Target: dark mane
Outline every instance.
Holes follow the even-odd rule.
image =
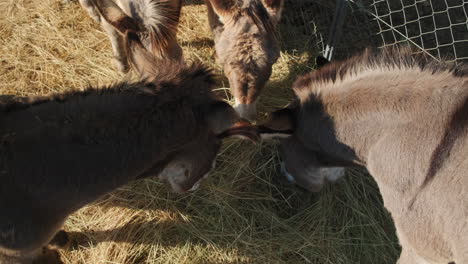
[[[72,98],[81,97],[85,97],[91,95],[102,95],[118,93],[135,93],[150,94],[158,97],[158,103],[163,104],[188,98],[192,101],[202,101],[212,99],[214,95],[211,90],[215,83],[211,70],[200,63],[194,63],[190,65],[184,65],[180,63],[168,63],[160,66],[153,80],[143,80],[131,83],[125,82],[99,88],[93,87],[89,87],[84,90],[73,90],[62,93],[53,94],[46,96],[18,97],[9,95],[0,97],[0,111],[5,112],[18,111],[32,106],[50,102],[64,102]]]
[[[418,68],[422,71],[429,72],[433,74],[444,72],[450,72],[457,77],[463,77],[468,76],[468,67],[465,65],[458,65],[438,62],[421,53],[417,54],[413,54],[411,48],[404,46],[396,46],[378,50],[368,48],[360,54],[343,61],[334,62],[326,65],[320,69],[308,74],[302,76],[297,79],[293,86],[296,89],[301,90],[310,87],[311,83],[318,82],[326,83],[327,82],[335,82],[342,79],[348,75],[354,75],[377,68],[390,69],[405,69]]]
[[[234,4],[233,15],[234,19],[238,19],[238,18],[243,16],[245,17],[249,17],[253,22],[260,30],[264,30],[267,34],[271,34],[277,38],[277,33],[269,15],[267,11],[262,2],[258,0],[248,1],[249,5],[247,6],[244,5],[245,0],[243,1],[238,1]]]

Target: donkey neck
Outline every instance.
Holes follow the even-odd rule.
[[[457,101],[466,97],[464,89],[460,89],[460,83],[450,72],[443,72],[435,74],[417,69],[377,69],[373,71],[351,74],[335,81],[328,81],[316,84],[313,89],[299,91],[298,96],[303,106],[301,123],[306,125],[299,128],[302,138],[308,138],[308,144],[329,155],[363,165],[367,164],[370,150],[380,141],[389,135],[400,132],[411,127],[426,129],[428,125],[432,133],[437,134],[439,129],[432,130],[434,124],[429,125],[428,122],[445,121]]]
[[[157,96],[138,92],[105,92],[86,95],[74,95],[62,102],[58,101],[45,102],[1,115],[2,154],[1,164],[6,181],[12,181],[10,185],[20,193],[24,193],[34,199],[40,197],[44,202],[60,200],[71,208],[77,208],[120,186],[140,176],[150,170],[157,171],[165,165],[165,160],[173,153],[196,138],[198,132],[191,106],[180,101],[176,101],[159,104]],[[26,160],[28,165],[24,166]]]

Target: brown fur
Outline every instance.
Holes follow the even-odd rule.
[[[329,64],[317,71],[298,78],[293,88],[298,99],[288,112],[291,120],[290,126],[276,132],[280,133],[293,128],[293,134],[282,143],[288,157],[285,161],[291,160],[295,162],[292,168],[295,180],[303,185],[312,184],[315,189],[323,185],[323,176],[316,174],[310,167],[346,166],[361,165],[367,168],[378,184],[386,207],[393,217],[402,249],[398,264],[431,263],[468,263],[468,179],[465,175],[468,168],[468,106],[468,76],[466,69],[428,61],[424,57],[411,55],[410,50],[397,48],[374,52],[369,50],[346,61]],[[277,121],[273,119],[263,127],[273,127]]]
[[[122,71],[127,71],[132,59],[132,54],[127,53],[131,48],[128,47],[128,42],[125,38],[129,32],[136,34],[142,41],[143,45],[148,52],[160,60],[164,60],[168,59],[176,61],[183,61],[182,50],[178,43],[176,37],[182,3],[181,0],[80,0],[81,4],[96,21],[101,23],[108,34],[112,44],[114,54],[118,68]],[[143,76],[147,75],[146,71],[142,73],[141,68],[133,68]]]
[[[230,84],[231,89],[236,101],[237,109],[242,117],[250,119],[255,118],[255,104],[261,91],[271,75],[272,66],[279,57],[279,49],[276,30],[277,25],[282,9],[283,1],[276,1],[244,0],[240,1],[218,0],[205,0],[208,10],[210,26],[214,36],[217,60],[223,67]]]

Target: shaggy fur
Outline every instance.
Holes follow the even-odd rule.
[[[277,40],[276,27],[279,20],[283,5],[283,0],[270,1],[250,0],[237,1],[221,0],[205,0],[208,10],[210,26],[214,36],[217,60],[223,67],[230,84],[231,90],[235,98],[238,112],[243,118],[254,119],[256,114],[255,104],[261,91],[270,77],[273,65],[279,57],[279,48]]]
[[[409,49],[388,49],[381,52],[367,51],[344,62],[332,63],[315,72],[298,78],[293,88],[298,98],[289,108],[278,113],[260,129],[272,133],[264,127],[279,133],[293,129],[293,135],[283,141],[283,154],[288,156],[285,161],[294,160],[294,165],[289,164],[296,182],[312,190],[319,190],[323,183],[323,177],[312,169],[327,166],[365,166],[377,182],[387,209],[391,212],[402,248],[399,264],[430,263],[468,263],[468,178],[465,174],[468,169],[468,78],[466,68],[450,66],[440,63],[430,62],[421,56],[411,56]],[[283,122],[289,116],[289,122]]]
[[[211,91],[213,80],[210,72],[201,65],[186,66],[182,64],[165,65],[151,82],[123,83],[100,89],[89,89],[33,99],[29,98],[9,99],[3,101],[0,114],[0,165],[1,169],[0,202],[0,263],[31,263],[38,259],[44,259],[47,252],[44,247],[59,246],[66,243],[66,233],[58,232],[68,215],[85,205],[132,180],[155,176],[171,185],[174,191],[183,192],[198,187],[198,183],[211,169],[223,137],[240,135],[252,139],[256,138],[253,128],[244,122],[240,125],[236,124],[239,117],[231,106],[215,97]],[[40,260],[46,263],[59,262],[56,254],[50,254],[54,260]]]
[[[147,51],[157,58],[162,59],[171,59],[175,61],[182,61],[182,50],[177,41],[176,37],[182,3],[180,0],[80,0],[81,5],[85,8],[93,19],[100,23],[108,34],[111,42],[118,69],[124,72],[127,72],[132,55],[128,53],[128,42],[125,38],[129,30],[138,35]],[[133,68],[143,76],[147,73],[140,71],[140,68]]]

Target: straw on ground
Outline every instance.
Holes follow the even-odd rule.
[[[67,220],[65,229],[72,232],[73,245],[69,250],[60,252],[66,263],[318,263],[394,263],[399,252],[392,222],[383,207],[377,187],[371,178],[361,171],[351,169],[345,179],[317,194],[308,194],[286,184],[278,173],[279,162],[275,145],[266,143],[256,146],[232,140],[224,145],[218,160],[216,170],[197,192],[185,195],[175,195],[163,184],[153,179],[135,182],[78,211]],[[77,2],[65,3],[59,0],[3,0],[0,4],[0,94],[37,95],[107,84],[134,77],[120,75],[112,65],[112,54],[109,41],[99,26],[82,10]],[[291,95],[290,86],[296,76],[313,68],[312,58],[316,55],[313,44],[309,46],[300,25],[290,26],[283,23],[281,30],[283,35],[281,56],[274,68],[273,74],[259,102],[260,120],[265,112],[286,105]],[[179,35],[185,56],[191,60],[200,60],[214,68],[219,75],[219,87],[227,87],[228,83],[215,63],[213,44],[207,24],[205,8],[200,1],[185,1]],[[219,88],[219,93],[232,103],[229,90]],[[293,6],[287,6],[284,16],[296,15]]]

